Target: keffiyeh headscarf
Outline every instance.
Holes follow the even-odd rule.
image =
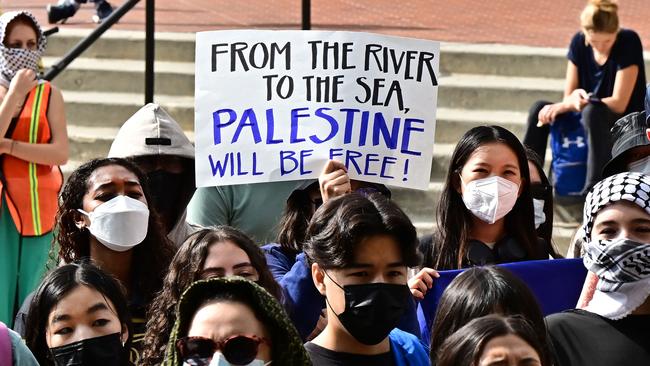
[[[627,201],[636,205],[650,215],[650,176],[638,173],[626,172],[609,177],[598,183],[587,196],[584,208],[584,219],[583,223],[585,248],[584,263],[587,269],[597,275],[598,281],[594,295],[586,310],[590,311],[610,319],[620,319],[628,315],[641,305],[650,296],[650,243],[639,243],[629,239],[605,240],[591,240],[591,235],[595,218],[602,209],[610,204],[622,201]]]
[[[30,13],[26,11],[13,11],[5,13],[0,16],[0,86],[8,87],[10,82],[19,70],[24,69],[31,69],[38,72],[38,63],[45,50],[47,40],[35,17]],[[32,50],[13,48],[9,48],[4,45],[7,27],[11,21],[21,15],[25,15],[31,19],[38,30],[37,39],[37,50]]]

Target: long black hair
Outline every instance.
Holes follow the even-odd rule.
[[[524,282],[507,270],[496,266],[470,268],[458,275],[444,291],[437,308],[431,338],[430,352],[432,360],[440,356],[442,344],[456,331],[473,319],[494,313],[500,313],[506,315],[521,315],[531,323],[542,343],[547,344],[547,333],[542,312],[534,295]]]
[[[119,281],[94,265],[88,260],[71,263],[60,267],[47,275],[36,291],[32,299],[26,321],[26,332],[25,337],[26,343],[36,358],[40,365],[53,365],[52,360],[48,357],[49,349],[45,338],[49,315],[56,305],[73,290],[79,286],[87,286],[101,293],[114,307],[121,324],[126,324],[129,334],[129,340],[133,333],[131,326],[130,316],[124,290]],[[124,347],[127,351],[130,347],[130,339]]]
[[[153,302],[148,312],[147,329],[144,340],[142,365],[158,365],[163,359],[163,351],[168,342],[170,333],[175,320],[175,307],[184,291],[194,282],[201,279],[201,272],[203,268],[211,246],[218,243],[231,242],[244,251],[258,274],[258,284],[275,297],[278,301],[282,301],[282,289],[273,277],[268,267],[265,256],[259,247],[244,233],[234,228],[227,226],[219,226],[202,229],[194,233],[187,238],[174,257],[169,267],[169,271],[165,277],[162,290]]]
[[[77,210],[83,208],[83,198],[88,190],[88,181],[93,172],[102,167],[113,165],[121,166],[136,175],[141,186],[147,202],[153,202],[150,195],[146,176],[139,168],[130,161],[120,158],[93,159],[77,168],[70,176],[60,195],[60,204],[56,215],[55,244],[53,248],[59,247],[59,259],[69,262],[90,256],[90,230],[77,228],[76,219],[80,214]],[[168,240],[160,223],[158,215],[153,205],[149,204],[149,219],[146,239],[133,249],[133,292],[143,297],[147,305],[152,299],[156,292],[160,290],[164,276],[175,251],[172,243]]]
[[[471,129],[465,133],[456,146],[452,155],[444,187],[437,208],[437,231],[432,248],[433,267],[437,269],[454,269],[461,268],[467,249],[472,222],[472,214],[466,207],[458,190],[461,184],[459,175],[463,167],[474,152],[483,145],[493,143],[501,143],[510,148],[517,157],[521,179],[520,195],[513,208],[505,217],[505,231],[519,243],[526,252],[526,259],[545,259],[543,251],[539,249],[533,219],[534,212],[529,187],[530,178],[526,155],[523,146],[514,134],[499,126],[480,126]]]
[[[545,355],[543,351],[545,347],[537,337],[533,328],[524,318],[516,316],[512,317],[503,317],[499,315],[490,315],[480,318],[474,319],[448,338],[443,344],[434,365],[441,366],[470,366],[477,365],[484,350],[487,343],[491,340],[497,337],[509,335],[515,335],[524,341],[529,345],[537,352],[542,366],[550,366],[551,362],[547,355]]]

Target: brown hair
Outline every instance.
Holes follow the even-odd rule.
[[[5,47],[9,47],[7,43],[9,34],[12,32],[14,27],[18,24],[22,24],[26,25],[30,27],[34,30],[36,37],[36,43],[40,42],[40,36],[41,36],[39,28],[29,16],[25,14],[18,15],[9,22],[6,27],[5,32],[3,39],[3,43]]]
[[[619,20],[617,12],[618,8],[618,4],[613,0],[590,0],[587,5],[583,10],[580,16],[581,26],[584,31],[603,33],[616,33],[619,29]]]

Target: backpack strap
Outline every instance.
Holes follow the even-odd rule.
[[[11,341],[8,329],[4,323],[0,322],[0,365],[12,365],[13,361],[12,348]]]

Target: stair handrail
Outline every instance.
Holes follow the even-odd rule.
[[[51,81],[71,63],[96,41],[102,34],[116,23],[141,0],[128,0],[114,11],[106,18],[89,34],[72,48],[56,63],[45,73],[44,78],[46,80]],[[154,36],[154,0],[146,0],[146,29],[145,52],[145,103],[151,102],[153,98],[153,86]]]

